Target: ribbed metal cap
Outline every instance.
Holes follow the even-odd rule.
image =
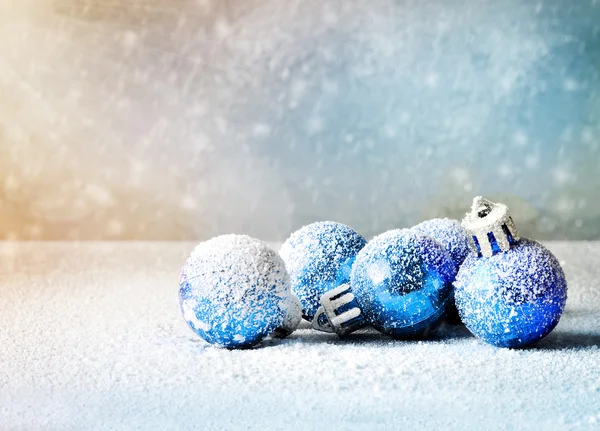
[[[321,296],[320,301],[321,305],[312,321],[313,328],[324,332],[335,332],[339,337],[343,337],[367,325],[365,318],[357,303],[354,295],[351,290],[350,285],[346,283],[334,289],[327,292]]]
[[[495,203],[480,196],[474,198],[472,208],[461,223],[471,233],[472,245],[474,251],[479,255],[488,257],[500,252],[507,252],[520,238],[517,229],[508,211],[508,207],[501,203]]]

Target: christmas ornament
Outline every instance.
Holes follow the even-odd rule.
[[[534,343],[549,334],[559,321],[567,299],[567,287],[564,274],[557,259],[541,244],[525,238],[520,238],[506,205],[492,202],[477,196],[470,211],[462,223],[471,232],[473,251],[465,260],[454,283],[456,304],[462,320],[470,331],[485,342],[501,347],[522,347]]]
[[[346,225],[333,222],[317,222],[306,226],[293,233],[282,246],[280,252],[290,276],[292,290],[298,297],[302,306],[303,316],[308,320],[312,320],[319,306],[320,297],[325,293],[349,281],[351,269],[357,254],[367,242],[362,236]]]
[[[341,336],[369,323],[381,332],[399,338],[409,338],[423,336],[438,323],[444,314],[451,290],[451,285],[456,269],[449,255],[438,242],[432,238],[407,229],[388,231],[374,238],[359,252],[352,269],[350,287],[340,287],[338,291],[330,292],[322,298],[323,312],[328,322],[318,321],[316,325],[317,329],[322,329],[328,325]]]
[[[179,295],[182,314],[191,329],[199,336],[210,343],[229,348],[247,347],[255,344],[281,327],[288,334],[297,320],[288,314],[293,313],[289,279],[284,263],[278,254],[261,241],[242,235],[224,235],[199,244],[186,262],[181,274]]]
[[[458,221],[445,218],[437,218],[431,220],[425,221],[413,227],[412,230],[422,234],[430,236],[439,242],[450,255],[456,267],[457,272],[470,251],[469,242],[469,233]],[[460,318],[454,303],[454,292],[452,288],[446,314],[446,321],[451,324],[460,324]]]
[[[446,218],[438,218],[425,221],[413,227],[412,230],[422,234],[430,236],[439,242],[450,255],[457,269],[457,270],[470,252],[469,241],[469,233],[458,221]]]

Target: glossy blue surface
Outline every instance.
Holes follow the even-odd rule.
[[[351,270],[357,253],[365,246],[366,240],[359,234],[351,228],[343,224],[332,222],[317,222],[306,226],[293,233],[282,246],[280,252],[290,276],[292,290],[298,297],[302,305],[304,317],[311,321],[320,305],[319,300],[322,294],[343,284],[349,282]]]
[[[227,247],[220,245],[198,251],[200,247],[195,250],[184,266],[180,281],[179,297],[182,314],[188,325],[196,334],[208,342],[222,347],[235,348],[250,347],[272,333],[282,325],[288,305],[289,281],[284,265],[277,253],[259,241],[241,236],[234,236],[243,238],[242,244],[237,243]],[[253,246],[248,248],[248,241]]]
[[[567,287],[564,274],[556,258],[543,245],[531,240],[523,239],[507,253],[498,253],[490,257],[478,257],[473,254],[469,255],[461,268],[454,284],[456,304],[462,320],[470,331],[479,338],[490,344],[501,347],[523,347],[538,341],[552,331],[557,324],[564,308],[567,296]]]
[[[362,310],[371,324],[381,332],[400,338],[410,338],[424,335],[438,323],[443,316],[451,293],[451,285],[456,269],[449,255],[436,240],[429,237],[405,229],[386,232],[374,238],[358,255],[352,271],[351,282],[352,289]]]
[[[197,319],[207,324],[207,327],[194,326],[191,319],[186,321],[192,330],[207,342],[229,348],[249,347],[259,342],[265,337],[275,331],[280,325],[283,315],[279,298],[271,298],[265,297],[261,302],[262,309],[249,310],[244,306],[230,304],[227,311],[228,319],[224,322],[220,315],[214,312],[218,305],[206,298],[198,298],[197,304],[193,309]],[[194,288],[192,283],[186,282],[180,286],[180,297],[182,302],[194,297]]]

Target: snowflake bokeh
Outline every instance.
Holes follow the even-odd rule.
[[[562,0],[410,1],[226,0],[28,0],[0,5],[0,239],[202,239],[228,232],[245,233],[268,240],[282,240],[298,227],[316,220],[333,220],[347,224],[369,237],[391,228],[406,227],[430,217],[461,218],[476,193],[508,203],[525,237],[586,239],[600,238],[600,2]]]

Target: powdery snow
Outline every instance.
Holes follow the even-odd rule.
[[[212,347],[195,336],[183,320],[178,306],[178,277],[194,243],[0,243],[0,428],[29,430],[174,429],[283,429],[287,430],[330,429],[400,429],[421,430],[508,429],[597,430],[600,423],[600,242],[545,243],[563,264],[570,287],[566,310],[556,330],[547,338],[528,350],[497,349],[477,341],[463,328],[447,327],[439,338],[418,342],[401,342],[370,331],[362,331],[341,342],[335,335],[315,332],[306,325],[284,340],[268,340],[255,349],[231,351]]]

